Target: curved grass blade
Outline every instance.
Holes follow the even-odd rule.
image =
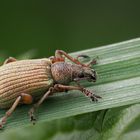
[[[44,122],[56,119],[73,116],[76,115],[105,109],[122,106],[136,103],[140,102],[140,38],[115,44],[78,52],[72,54],[70,55],[76,56],[79,54],[84,54],[88,55],[92,58],[99,57],[98,64],[94,67],[98,73],[99,77],[97,83],[93,84],[85,82],[83,84],[92,91],[98,95],[103,97],[98,103],[93,103],[87,98],[79,92],[74,91],[67,93],[57,94],[49,98],[39,109],[37,113],[38,118],[38,122]],[[17,109],[9,119],[5,129],[8,129],[20,127],[24,127],[30,125],[29,118],[27,112],[31,106],[22,106],[17,108]],[[4,115],[5,110],[0,110],[0,118]]]

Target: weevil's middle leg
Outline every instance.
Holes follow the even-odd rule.
[[[18,105],[20,103],[27,104],[31,104],[32,102],[32,96],[28,94],[22,93],[21,95],[17,97],[17,98],[10,109],[4,114],[6,115],[2,117],[0,121],[0,129],[4,127],[3,126],[6,122],[8,117],[12,114]]]
[[[36,120],[34,114],[34,113],[37,108],[42,104],[44,100],[46,100],[49,95],[56,92],[62,92],[67,91],[67,89],[61,88],[58,87],[57,84],[53,87],[50,87],[49,89],[37,103],[33,105],[33,107],[28,111],[30,112],[28,112],[30,117],[30,121],[33,122],[34,125]]]
[[[64,88],[59,88],[57,84],[53,87],[50,87],[49,89],[37,103],[33,105],[33,107],[28,111],[30,112],[28,112],[30,117],[30,121],[34,123],[32,124],[35,124],[36,119],[34,115],[35,110],[42,104],[44,100],[46,100],[49,95],[56,92],[63,92],[68,90]]]
[[[33,105],[33,107],[28,111],[30,112],[28,112],[30,117],[30,121],[33,122],[34,125],[36,120],[34,114],[35,111],[43,102],[50,94],[54,92],[54,88],[52,87],[49,88],[49,89],[37,103]]]

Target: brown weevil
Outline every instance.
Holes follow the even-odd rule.
[[[85,55],[80,55],[76,58],[74,58],[69,55],[65,52],[61,50],[57,50],[54,57],[40,59],[20,60],[15,60],[17,59],[11,57],[7,59],[4,63],[0,68],[0,108],[9,108],[9,109],[1,119],[0,122],[0,128],[3,128],[4,124],[5,124],[8,117],[9,117],[19,104],[30,104],[37,98],[35,97],[40,97],[38,101],[33,106],[29,111],[30,118],[33,123],[35,120],[34,112],[42,103],[49,95],[58,92],[63,92],[71,90],[78,90],[85,94],[86,96],[90,97],[93,101],[97,101],[100,96],[96,95],[87,89],[86,89],[79,84],[79,81],[84,80],[90,81],[91,82],[95,82],[97,77],[96,72],[95,70],[91,68],[91,65],[96,63],[96,59],[92,61],[87,64],[82,63],[77,59],[80,57],[88,57]],[[74,81],[77,85],[78,86],[73,86],[69,84]],[[65,57],[66,58],[73,62],[74,63],[67,62],[65,61]],[[38,91],[44,91],[45,89],[46,93],[39,92],[38,96],[36,93]]]

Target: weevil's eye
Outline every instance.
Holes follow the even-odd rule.
[[[93,82],[95,82],[97,78],[97,74],[96,71],[92,70],[91,78]]]
[[[91,82],[95,82],[97,77],[96,76],[96,71],[92,69],[86,69],[86,76],[88,81]]]
[[[82,73],[79,73],[78,77],[81,78],[85,77],[83,76],[85,75],[81,72]]]

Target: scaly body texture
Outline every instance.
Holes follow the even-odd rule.
[[[36,92],[42,90],[47,90],[53,83],[53,81],[51,75],[51,61],[48,59],[36,59],[34,60],[22,60],[14,62],[9,63],[1,66],[0,69],[0,108],[5,108],[10,107],[18,96],[22,93],[31,94],[33,97],[38,95],[35,94],[37,93],[43,93],[41,92]]]
[[[43,102],[43,101],[47,99],[49,95],[50,95],[57,92],[63,92],[71,90],[78,90],[85,94],[86,96],[90,97],[93,101],[97,101],[101,97],[94,94],[88,90],[81,86],[79,82],[82,80],[86,80],[91,82],[95,82],[96,80],[96,74],[95,70],[91,68],[91,64],[95,64],[95,60],[87,64],[82,64],[84,63],[79,62],[78,57],[88,57],[84,55],[79,56],[76,58],[74,58],[70,56],[65,52],[60,50],[57,50],[54,57],[46,58],[42,59],[24,60],[15,60],[17,59],[11,57],[6,60],[2,66],[0,66],[0,108],[9,108],[9,109],[1,119],[0,122],[0,128],[3,128],[3,126],[6,122],[8,117],[9,117],[19,104],[30,104],[34,101],[39,100],[34,105],[29,111],[30,120],[34,123],[35,119],[34,112]],[[68,63],[65,61],[65,57],[72,61],[75,64]],[[78,85],[76,86],[70,86],[70,82],[74,82]]]

